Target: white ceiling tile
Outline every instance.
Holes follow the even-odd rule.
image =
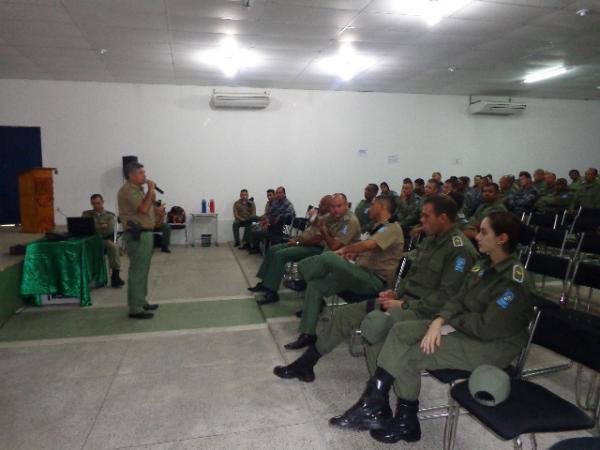
[[[371,0],[271,0],[272,2],[284,5],[293,5],[332,8],[336,9],[357,10],[361,10],[371,3]]]
[[[90,43],[82,37],[69,37],[53,36],[33,35],[24,33],[22,34],[15,34],[5,37],[6,42],[15,46],[24,47],[28,46],[33,47],[49,47],[72,48],[76,48],[87,49],[91,48]]]
[[[542,8],[556,9],[560,9],[565,7],[574,0],[479,0],[488,3],[499,3],[512,5],[527,6]]]
[[[461,19],[479,20],[496,22],[501,21],[509,21],[515,24],[526,22],[543,16],[552,12],[552,10],[525,6],[510,5],[502,3],[486,3],[478,1],[474,1],[458,11],[454,13],[451,17]]]
[[[303,7],[295,5],[283,5],[270,2],[266,4],[261,20],[288,23],[296,23],[314,25],[323,25],[335,27],[342,27],[347,26],[356,15],[356,11],[314,7]]]
[[[203,0],[201,1],[195,0],[168,0],[168,9],[171,16],[177,15],[190,16],[200,16],[208,18],[217,18],[215,19],[225,18],[233,20],[257,20],[263,15],[265,0],[253,0],[250,7],[245,7],[241,1]]]
[[[0,17],[7,21],[10,20],[36,20],[54,22],[71,22],[71,18],[62,6],[42,6],[26,4],[4,3],[0,3]]]
[[[389,29],[410,32],[418,32],[427,31],[428,27],[421,18],[414,16],[403,15],[389,11],[382,11],[374,10],[372,11],[367,11],[362,13],[352,22],[351,26],[358,28],[375,29]]]
[[[0,35],[5,36],[13,34],[26,34],[38,36],[65,37],[79,37],[82,35],[80,29],[75,25],[71,23],[51,22],[35,20],[23,20],[5,21],[3,17],[0,23]]]
[[[164,0],[61,0],[61,3],[65,5],[66,9],[70,12],[82,12],[86,11],[92,14],[95,12],[111,12],[115,14],[124,13],[122,14],[135,13],[143,14],[148,13],[152,14],[161,13],[166,13],[164,4]]]
[[[169,33],[165,30],[160,30],[136,28],[112,27],[89,27],[83,31],[86,38],[97,48],[109,46],[112,43],[125,43],[129,42],[143,44],[168,44],[170,40]]]
[[[553,26],[569,28],[577,32],[588,31],[598,31],[598,26],[600,26],[600,14],[592,14],[582,17],[576,15],[573,11],[567,10],[559,10],[543,16],[532,21],[532,24],[548,25]]]

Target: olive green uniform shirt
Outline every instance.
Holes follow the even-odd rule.
[[[406,227],[415,225],[419,223],[420,216],[421,210],[421,198],[417,194],[413,193],[410,198],[406,200],[401,197],[399,199],[398,206],[396,212],[400,225]]]
[[[145,194],[142,186],[139,186],[129,182],[126,182],[120,189],[118,192],[118,203],[119,215],[124,226],[127,230],[127,223],[131,221],[138,224],[143,228],[148,229],[153,229],[155,225],[154,210],[154,206],[151,206],[146,214],[138,212],[138,208],[142,202],[145,196]]]
[[[319,220],[324,222],[330,235],[345,246],[360,240],[361,231],[359,222],[355,215],[352,211],[348,211],[345,215],[339,218],[336,218],[330,214],[319,217]],[[314,223],[302,234],[301,240],[307,240],[316,236],[322,236],[318,224]],[[329,249],[325,240],[321,240],[319,245],[326,249]]]
[[[477,230],[484,218],[488,216],[491,212],[506,212],[507,208],[506,207],[500,198],[493,203],[483,203],[480,205],[478,207],[465,225],[463,229],[470,229]]]
[[[256,216],[256,208],[254,203],[248,201],[244,202],[240,199],[234,203],[233,210],[234,218],[239,221],[245,221],[252,217]]]
[[[600,183],[597,178],[596,180],[590,183],[586,182],[581,185],[580,189],[576,192],[573,203],[575,207],[594,208],[600,208]]]
[[[493,267],[489,258],[484,258],[474,265],[467,276],[461,289],[441,310],[439,316],[458,331],[478,341],[496,341],[498,353],[507,352],[508,357],[516,354],[527,339],[527,326],[533,316],[533,305],[531,295],[531,285],[523,267],[516,256],[512,256]],[[502,359],[500,354],[495,354],[494,359]]]
[[[425,237],[416,250],[409,270],[400,283],[396,291],[398,299],[405,300],[407,309],[413,310],[422,315],[431,317],[438,312],[445,302],[459,291],[466,275],[477,258],[477,252],[472,243],[464,235],[458,227],[454,227],[445,234]]]
[[[539,194],[539,195],[543,195],[547,193],[549,189],[548,185],[543,181],[539,181],[541,182],[534,182],[533,185],[537,190]]]
[[[82,217],[90,217],[94,219],[95,229],[97,234],[104,238],[112,238],[114,234],[115,226],[115,217],[114,213],[105,210],[99,213],[92,209],[93,210],[87,210],[82,213]],[[105,229],[100,227],[105,224],[108,226]]]
[[[371,202],[363,198],[356,207],[354,212],[360,224],[362,232],[365,232],[372,228],[373,223],[369,217],[368,212],[371,205]]]
[[[538,199],[535,204],[535,209],[543,211],[554,211],[568,209],[573,202],[574,194],[570,191],[559,193],[555,192],[555,191],[542,196]]]
[[[374,240],[377,245],[377,249],[368,251],[358,254],[356,261],[357,265],[373,272],[384,280],[388,286],[392,286],[395,278],[400,259],[402,258],[404,247],[404,238],[402,229],[398,223],[387,223],[379,223],[374,226],[378,229],[369,237],[369,240]]]

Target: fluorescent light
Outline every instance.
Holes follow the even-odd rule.
[[[523,81],[525,83],[532,83],[540,81],[561,75],[569,71],[570,70],[563,66],[555,66],[546,69],[528,74]]]
[[[321,69],[325,72],[340,77],[343,81],[347,81],[353,78],[358,74],[370,68],[375,64],[375,60],[369,56],[358,54],[350,45],[343,45],[340,49],[339,53],[335,55],[321,59],[318,64]]]
[[[223,40],[218,48],[212,49],[202,53],[197,57],[200,61],[206,64],[218,67],[228,78],[232,78],[236,76],[240,69],[247,67],[252,67],[258,65],[259,61],[258,55],[254,52],[250,50],[241,48],[235,39],[230,36]]]
[[[449,16],[458,10],[469,4],[473,0],[413,0],[409,1],[405,0],[396,0],[396,11],[401,14],[417,16],[422,17],[428,26],[434,26],[444,18]]]

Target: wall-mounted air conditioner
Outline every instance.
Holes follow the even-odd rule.
[[[267,107],[270,102],[270,94],[266,92],[251,93],[247,92],[221,92],[214,90],[210,100],[211,106],[215,108],[232,108],[255,109],[262,109]]]
[[[521,114],[526,108],[527,104],[513,102],[509,99],[506,101],[502,100],[484,99],[478,99],[470,98],[469,111],[471,114],[488,115],[514,115]]]

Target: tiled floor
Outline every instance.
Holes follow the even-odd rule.
[[[264,311],[263,319],[242,326],[234,320],[214,319],[214,326],[130,334],[124,328],[103,336],[57,340],[5,342],[0,345],[0,448],[9,450],[74,449],[146,449],[150,450],[219,449],[376,449],[390,448],[441,449],[444,420],[433,420],[422,422],[423,438],[416,444],[390,446],[376,443],[365,433],[340,431],[328,427],[327,419],[349,407],[359,396],[368,375],[363,359],[350,357],[346,346],[342,346],[320,361],[316,368],[317,381],[310,384],[278,379],[272,373],[273,366],[295,359],[301,353],[284,351],[283,344],[296,337],[297,320],[291,316],[281,317],[294,309],[297,303],[290,302],[287,306]],[[155,254],[151,277],[150,300],[162,304],[157,314],[169,315],[169,307],[193,312],[199,321],[205,320],[198,304],[209,302],[252,302],[247,295],[247,278],[252,284],[260,259],[223,246],[211,249],[174,247],[172,255]],[[457,449],[512,449],[512,444],[499,441],[466,415],[460,419]],[[124,290],[103,289],[94,292],[95,306],[84,311],[106,320],[117,320],[101,314],[102,310],[126,312]],[[536,379],[572,400],[574,369]],[[445,402],[445,388],[427,377],[423,382],[422,407]],[[567,433],[560,435],[539,435],[539,448],[546,448],[558,439],[587,433]],[[47,309],[22,313],[18,319],[24,328],[36,315],[47,315]],[[533,353],[532,364],[561,358],[537,350]],[[57,308],[68,315],[80,312],[75,305]],[[223,315],[236,315],[229,308],[223,308]],[[295,295],[290,293],[285,297],[293,300]]]

